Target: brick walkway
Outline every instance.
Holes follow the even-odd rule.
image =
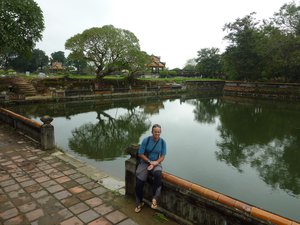
[[[134,213],[134,199],[124,196],[124,182],[116,180],[103,173],[85,164],[70,156],[58,151],[47,152],[40,149],[36,144],[17,132],[7,125],[0,122],[0,224],[7,225],[78,225],[84,224],[95,225],[111,225],[115,224],[122,225],[151,225],[163,223],[165,225],[178,225],[173,220],[162,221],[157,220],[158,213],[149,207],[145,206],[141,213]]]
[[[18,135],[18,141],[12,134],[13,130],[1,123],[0,136],[0,223],[6,225],[23,224],[40,224],[44,225],[51,224],[60,224],[64,225],[73,224],[88,224],[92,225],[105,224],[118,224],[123,225],[132,224],[136,224],[133,220],[109,203],[117,194],[102,186],[84,174],[79,172],[75,166],[66,163],[60,159],[48,153],[37,148],[24,137]]]
[[[134,201],[126,199],[124,205],[124,196],[119,194],[125,191],[121,182],[111,180],[102,173],[93,171],[92,175],[88,176],[84,171],[93,170],[85,167],[76,160],[72,163],[68,160],[62,160],[62,157],[68,157],[64,154],[59,152],[46,152],[39,149],[35,144],[25,137],[19,134],[9,127],[0,122],[0,224],[6,225],[27,224],[38,225],[52,225],[56,224],[67,225],[78,225],[82,224],[97,225],[109,225],[113,224],[126,225],[149,224],[157,224],[153,219],[153,210],[149,215],[149,209],[143,214],[136,214],[132,213],[134,208]],[[102,177],[103,183],[108,182],[106,183],[116,190],[113,191],[98,183],[99,177]],[[163,224],[176,224],[171,221]],[[148,221],[140,223],[148,217]],[[134,222],[133,216],[139,223]]]

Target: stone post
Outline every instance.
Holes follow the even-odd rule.
[[[132,145],[126,149],[127,154],[130,154],[131,156],[130,158],[125,161],[125,191],[126,195],[133,196],[135,196],[135,182],[136,184],[135,177],[135,173],[137,160],[136,155],[139,148],[139,145],[134,144]]]
[[[54,148],[55,146],[54,128],[51,124],[51,123],[53,120],[53,118],[49,116],[46,115],[39,119],[43,122],[43,125],[41,127],[41,145],[43,150],[50,150]]]

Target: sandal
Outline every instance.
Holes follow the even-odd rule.
[[[157,207],[157,203],[156,199],[152,199],[151,209],[152,207],[152,209],[156,209]]]
[[[144,202],[140,203],[140,204],[136,206],[135,211],[137,213],[139,213],[141,211],[144,204]]]

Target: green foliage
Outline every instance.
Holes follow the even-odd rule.
[[[39,6],[32,0],[1,0],[0,7],[0,66],[7,68],[10,59],[16,56],[21,55],[29,55],[32,49],[37,41],[41,40],[42,36],[42,32],[44,29],[44,24],[43,15],[41,10]]]
[[[136,75],[143,74],[146,69],[146,65],[150,63],[151,58],[150,57],[146,52],[140,51],[140,49],[138,48],[131,48],[128,52],[123,61],[124,62],[121,62],[119,66],[120,69],[129,71],[128,77],[128,81],[131,83],[133,83],[133,81]]]
[[[183,69],[183,70],[188,71],[194,72],[196,69],[196,67],[197,63],[195,58],[194,58],[187,60],[187,61]]]
[[[155,213],[153,216],[154,220],[157,222],[162,223],[170,221],[168,219],[164,214],[160,213]]]
[[[193,78],[177,77],[173,77],[175,78],[138,78],[138,80],[144,81],[159,82],[178,83],[182,83],[186,81],[219,81],[222,79],[212,78],[201,78],[197,77]]]
[[[248,15],[241,19],[237,19],[234,23],[230,23],[226,24],[224,29],[229,31],[229,34],[224,38],[232,43],[228,46],[224,55],[225,65],[225,70],[231,79],[235,79],[242,80],[240,79],[251,80],[257,80],[261,71],[261,64],[262,60],[257,50],[257,44],[260,39],[260,35],[259,31],[257,27],[257,22],[255,22],[253,17],[254,13]]]
[[[169,73],[169,75],[173,77],[177,76],[177,72],[174,70],[170,70]]]
[[[283,5],[278,13],[275,13],[273,18],[268,21],[265,19],[261,25],[254,17],[255,13],[246,16],[242,19],[238,18],[235,22],[226,24],[223,29],[229,33],[224,37],[230,43],[222,57],[223,61],[224,70],[228,78],[239,80],[277,80],[293,82],[300,82],[300,7],[293,3]]]
[[[75,67],[78,74],[83,74],[87,68],[88,64],[87,65],[87,60],[86,60],[80,55],[76,54],[76,52],[73,52],[69,54],[67,58],[67,62],[66,64],[71,67]]]
[[[280,8],[279,12],[275,13],[273,18],[274,22],[276,28],[280,29],[283,33],[287,35],[291,34],[295,36],[299,36],[300,34],[300,6],[295,4],[295,2],[293,2],[289,4],[285,4]]]
[[[6,72],[7,75],[13,75],[17,72],[16,71],[12,69],[8,69]]]
[[[212,77],[220,75],[222,72],[221,56],[219,53],[219,49],[217,48],[204,48],[199,51],[198,52],[198,58],[194,60],[197,62],[195,69],[199,74],[202,74],[206,76],[210,76]]]
[[[51,63],[55,62],[59,62],[63,64],[61,65],[65,65],[66,60],[65,55],[63,51],[56,51],[58,52],[53,52],[51,55]]]
[[[158,72],[160,73],[159,74],[161,78],[164,78],[168,76],[168,70],[162,70]]]
[[[163,70],[159,71],[159,74],[161,78],[173,77],[177,76],[177,71],[175,70]]]
[[[15,58],[10,61],[10,64],[12,68],[19,72],[23,72],[27,71],[34,72],[38,70],[38,69],[43,70],[44,67],[48,65],[49,59],[47,55],[46,55],[44,51],[38,49],[34,49],[30,55],[28,56],[26,56],[22,55]]]
[[[138,39],[133,33],[127,30],[116,28],[110,24],[102,27],[96,27],[83,31],[81,34],[77,34],[66,41],[65,45],[66,49],[70,50],[72,54],[76,55],[77,59],[81,58],[93,63],[94,66],[95,64],[97,77],[102,79],[104,76],[116,71],[120,71],[124,69],[130,69],[132,75],[144,65],[144,59],[146,58],[146,54],[141,52]]]

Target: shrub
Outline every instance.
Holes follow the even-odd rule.
[[[168,70],[163,70],[159,72],[160,77],[163,78],[167,77],[168,75]]]
[[[171,70],[170,72],[169,70],[169,75],[173,77],[177,76],[177,72],[175,70]]]
[[[6,72],[7,75],[16,75],[16,71],[12,69],[8,69]]]

